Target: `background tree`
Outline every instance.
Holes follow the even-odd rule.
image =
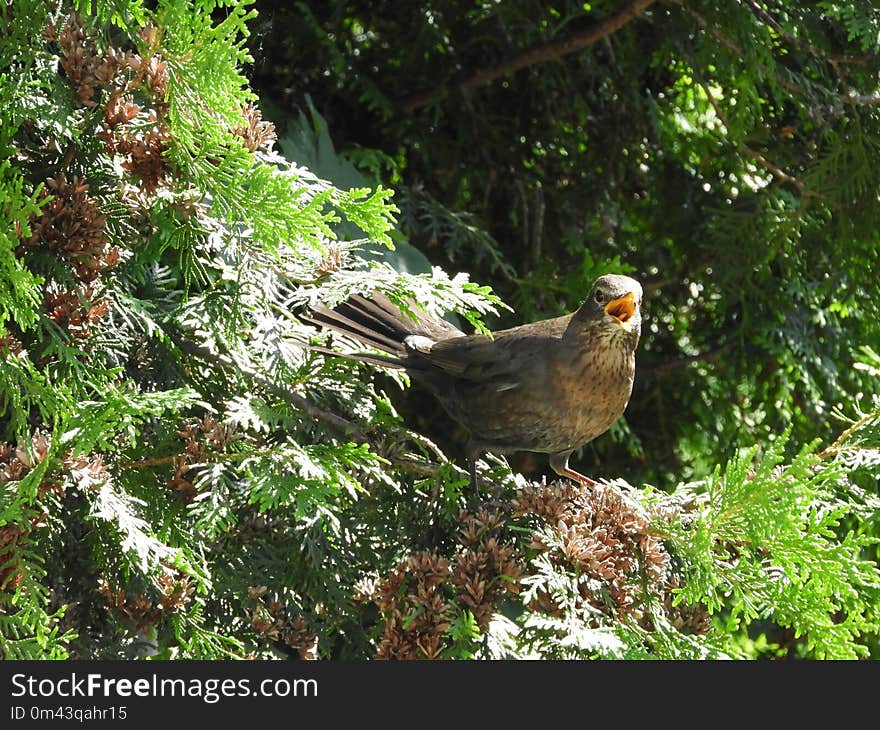
[[[878,12],[869,2],[479,3],[257,3],[258,15],[236,0],[80,3],[16,0],[0,16],[0,283],[0,649],[4,657],[128,656],[536,657],[876,656],[880,578],[876,551],[880,433],[878,278]],[[434,403],[396,377],[308,350],[303,344],[346,345],[298,322],[303,307],[376,289],[478,328],[519,323],[576,309],[596,274],[630,272],[645,284],[647,325],[638,357],[636,390],[624,421],[575,460],[589,475],[615,479],[593,492],[565,482],[538,483],[545,463],[525,456],[479,463],[491,499],[476,508],[457,457],[460,441]]]
[[[515,309],[500,324],[540,318],[576,309],[595,275],[613,270],[635,272],[647,287],[647,317],[635,394],[627,413],[628,437],[602,440],[588,450],[598,472],[670,484],[733,454],[743,442],[766,441],[792,422],[797,440],[829,439],[840,426],[831,413],[855,394],[876,390],[869,376],[852,368],[859,345],[876,345],[878,258],[877,222],[878,104],[876,94],[878,10],[871,2],[612,2],[531,2],[395,4],[368,2],[261,4],[254,35],[254,83],[268,99],[295,110],[307,92],[319,103],[336,143],[354,162],[365,158],[364,148],[378,149],[390,158],[383,180],[397,186],[402,231],[433,261],[490,284]]]

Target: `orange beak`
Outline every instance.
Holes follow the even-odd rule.
[[[615,319],[621,327],[629,331],[632,326],[630,319],[635,315],[636,309],[635,297],[634,293],[630,292],[622,297],[613,300],[606,305],[604,309],[605,313]]]

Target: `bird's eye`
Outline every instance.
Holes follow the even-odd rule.
[[[605,293],[601,289],[597,289],[595,293],[594,298],[597,303],[603,303],[605,300]]]

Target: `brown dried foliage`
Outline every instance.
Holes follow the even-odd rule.
[[[245,148],[252,152],[261,149],[270,150],[277,140],[274,124],[262,119],[261,111],[253,105],[249,105],[242,110],[244,124],[234,128],[233,133],[241,138]]]
[[[453,616],[453,610],[443,590],[450,576],[449,560],[428,551],[421,551],[402,561],[378,587],[377,596],[373,599],[380,609],[385,619],[385,628],[379,644],[377,655],[378,659],[438,659],[448,643],[445,634]]]
[[[104,125],[100,135],[109,145],[114,141],[110,132],[119,126],[131,123],[141,111],[142,107],[136,103],[130,94],[116,94],[109,99],[104,110]],[[113,151],[116,147],[111,147],[109,151]]]
[[[481,508],[476,514],[461,513],[460,548],[452,563],[448,559],[428,551],[417,552],[403,561],[383,580],[374,585],[364,581],[358,584],[359,593],[376,603],[384,617],[385,625],[377,653],[379,659],[438,659],[451,644],[446,631],[461,608],[471,611],[480,629],[485,630],[505,596],[518,593],[521,568],[516,560],[513,546],[502,542],[500,537],[504,522],[499,514]]]
[[[106,578],[99,583],[98,591],[104,599],[108,608],[119,612],[132,621],[138,631],[144,631],[159,622],[164,614],[171,614],[181,611],[190,603],[195,592],[195,585],[190,577],[173,568],[169,568],[169,572],[165,572],[157,578],[156,583],[160,597],[156,599],[144,594],[129,596],[122,587],[111,587]]]
[[[24,351],[24,346],[13,334],[6,332],[0,339],[0,356],[12,355],[14,357],[21,355]]]
[[[317,660],[317,635],[309,628],[305,619],[300,615],[290,612],[281,601],[273,599],[266,600],[267,587],[263,586],[255,586],[248,589],[250,599],[256,601],[256,606],[251,615],[251,624],[255,632],[272,640],[279,640],[298,652],[301,659],[308,660]]]
[[[146,85],[158,105],[162,105],[161,110],[164,111],[164,101],[167,89],[168,77],[168,69],[166,64],[159,56],[153,56],[144,61],[144,76]]]
[[[173,463],[174,473],[168,483],[172,490],[179,494],[184,501],[189,503],[197,496],[198,491],[194,483],[187,477],[193,465],[204,463],[209,453],[224,453],[229,443],[242,437],[230,428],[207,413],[202,419],[186,423],[177,433],[184,440],[185,446],[183,452],[176,457]]]
[[[485,630],[501,601],[510,594],[517,594],[522,573],[512,545],[501,542],[500,535],[504,523],[500,514],[480,508],[474,516],[463,511],[460,516],[461,528],[459,538],[464,550],[457,556],[450,582],[456,587],[455,602],[472,612],[480,629]]]
[[[133,622],[138,631],[143,632],[160,621],[162,610],[145,595],[140,595],[132,597],[127,596],[125,590],[119,587],[111,588],[105,578],[100,584],[98,590],[108,607],[124,615]]]
[[[158,104],[163,104],[168,82],[168,66],[156,52],[160,39],[158,29],[153,25],[147,25],[137,33],[148,46],[148,54],[143,57],[133,52],[124,52],[111,47],[101,52],[97,48],[93,33],[86,26],[86,20],[80,15],[72,14],[60,32],[53,26],[49,26],[43,31],[47,40],[57,40],[61,50],[60,63],[71,84],[75,87],[77,100],[83,106],[96,107],[95,93],[101,87],[114,87],[111,98],[121,90],[129,91],[138,87],[145,87],[147,91]],[[124,70],[133,73],[133,78],[127,81],[119,76]]]
[[[169,75],[168,66],[158,54],[150,53],[144,57],[132,52],[125,52],[112,48],[99,53],[93,36],[85,26],[85,19],[73,14],[59,34],[54,27],[47,28],[46,35],[51,38],[57,37],[61,50],[60,63],[75,90],[78,103],[91,108],[97,105],[96,97],[99,89],[106,86],[110,91],[104,107],[104,123],[99,133],[109,154],[122,156],[122,167],[139,179],[139,186],[144,195],[151,196],[168,177],[169,169],[162,155],[170,147],[170,137],[165,118],[167,107],[165,100]],[[130,92],[141,88],[153,101],[155,107],[144,113],[133,100]],[[155,26],[147,26],[138,33],[151,49],[158,47],[159,35]]]
[[[157,585],[162,597],[157,605],[162,610],[168,613],[173,613],[184,609],[190,602],[195,591],[195,585],[190,577],[174,569],[173,573],[163,573],[157,580]]]
[[[80,490],[97,490],[111,478],[100,454],[89,455],[69,456],[64,460],[64,465]]]
[[[615,619],[630,618],[651,629],[651,618],[645,607],[645,591],[659,599],[676,625],[701,632],[709,628],[701,618],[706,614],[698,607],[672,606],[673,591],[679,584],[670,567],[670,557],[662,541],[651,533],[649,516],[642,507],[612,487],[601,485],[592,488],[566,481],[544,486],[530,486],[522,489],[513,504],[515,516],[536,515],[545,520],[561,543],[561,550],[546,545],[538,535],[534,536],[531,547],[540,551],[551,551],[551,559],[565,570],[586,577],[580,583],[580,600],[602,614]],[[559,616],[563,612],[550,595],[541,592],[530,608]]]
[[[18,551],[26,546],[30,531],[29,525],[8,524],[0,528],[0,591],[14,591],[22,582],[24,575],[19,565],[17,555]]]
[[[48,318],[52,320],[60,327],[67,330],[72,337],[78,339],[85,339],[89,337],[93,325],[107,314],[108,308],[108,301],[103,298],[94,299],[95,292],[93,285],[86,285],[81,291],[60,289],[47,291],[44,296],[44,310]]]
[[[142,115],[137,125],[127,126],[141,111],[139,106],[131,101],[129,97],[121,96],[108,105],[105,114],[105,126],[100,135],[105,143],[105,148],[108,154],[122,157],[122,167],[140,180],[139,188],[145,196],[151,196],[170,175],[170,169],[163,155],[170,147],[170,136],[167,125],[154,108]]]
[[[161,44],[161,31],[155,24],[149,23],[138,31],[138,35],[146,45],[148,55],[142,57],[136,54],[130,54],[130,67],[135,71],[135,78],[129,86],[139,85],[142,80],[158,105],[164,104],[168,80],[168,69],[166,64],[156,52]]]
[[[93,36],[85,26],[85,18],[74,14],[69,19],[59,34],[53,27],[46,30],[47,37],[57,37],[61,52],[61,65],[75,90],[77,100],[80,105],[90,107],[98,105],[95,99],[97,88],[110,85],[122,65],[122,58],[112,50],[101,55],[97,50]]]
[[[23,450],[10,443],[2,443],[0,446],[0,485],[10,481],[19,481],[30,471],[31,467],[29,460]]]
[[[327,256],[320,261],[316,267],[315,273],[319,277],[327,276],[339,270],[343,264],[343,254],[338,248],[331,248],[328,252]]]
[[[88,183],[77,175],[69,182],[64,174],[48,179],[40,195],[41,200],[51,199],[42,206],[41,215],[32,221],[32,234],[22,242],[27,246],[45,245],[60,257],[70,262],[78,278],[85,283],[93,282],[101,272],[114,267],[120,262],[118,249],[109,247],[105,231],[105,218],[100,212],[96,200],[89,196]]]

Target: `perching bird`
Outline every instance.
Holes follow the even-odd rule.
[[[567,466],[572,452],[606,432],[623,414],[631,394],[635,369],[635,352],[640,336],[643,289],[635,279],[620,275],[605,275],[596,280],[582,306],[572,314],[494,332],[491,337],[479,334],[466,335],[446,321],[423,315],[415,322],[383,295],[375,292],[369,299],[356,294],[332,310],[319,305],[304,320],[343,333],[386,355],[367,353],[331,353],[388,368],[401,368],[436,397],[450,416],[465,427],[470,434],[466,447],[472,480],[476,488],[475,458],[483,452],[531,451],[549,454],[549,463],[554,472],[592,486],[595,482]]]

